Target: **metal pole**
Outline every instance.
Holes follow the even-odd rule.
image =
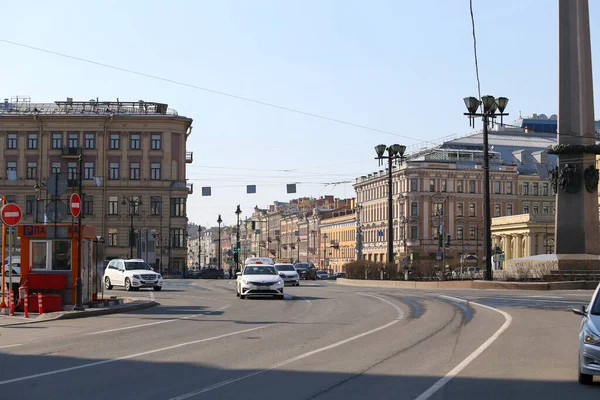
[[[82,275],[83,265],[82,242],[82,214],[81,209],[78,216],[78,261],[78,274],[76,284],[76,306],[72,309],[79,311],[83,311],[84,309],[82,304],[83,300],[83,291]],[[79,157],[79,194],[82,200],[83,198],[82,188],[83,178],[83,163],[82,154]]]
[[[2,241],[2,251],[1,249],[2,257],[2,266],[5,262],[6,252],[6,226],[3,221],[1,225],[2,227],[2,231],[1,235]],[[6,308],[5,297],[6,284],[4,271],[3,270],[1,276],[2,286],[1,290],[2,296],[0,300],[0,308]],[[6,203],[6,196],[2,196],[1,200],[2,208]]]
[[[9,256],[8,254],[9,260],[9,296],[11,296],[11,293],[13,289],[12,274],[12,235],[13,227],[9,227],[9,233],[8,244],[9,248],[8,250]],[[10,305],[10,301],[9,299],[9,303]],[[14,302],[14,297],[13,300]]]
[[[218,263],[218,267],[220,271],[221,269],[221,261],[222,263],[221,256],[221,222],[218,222]]]
[[[493,280],[491,257],[492,252],[491,229],[491,209],[490,186],[489,157],[488,126],[488,117],[487,113],[484,113],[483,118],[483,142],[484,158],[483,162],[484,176],[484,201],[485,205],[484,210],[484,226],[485,240],[484,253],[486,273],[485,280]]]
[[[236,266],[236,274],[239,269],[239,263],[240,251],[237,249],[240,249],[240,226],[239,213],[236,213],[237,217],[237,222],[236,241],[236,251],[237,255]],[[231,280],[234,277],[230,277]],[[239,206],[238,204],[238,208],[239,210]]]
[[[130,254],[129,258],[132,259],[133,257],[133,249],[134,233],[133,216],[132,203],[132,199],[129,199],[129,203],[130,221],[130,233],[129,237],[130,245]]]
[[[394,263],[393,242],[393,208],[392,189],[393,191],[392,182],[392,166],[393,158],[390,153],[388,157],[388,247],[388,263]]]
[[[198,239],[198,269],[202,268],[201,267],[201,226],[199,226],[198,229],[199,236]]]

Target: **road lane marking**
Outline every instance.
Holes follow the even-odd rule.
[[[0,349],[10,348],[15,347],[22,346],[22,344],[11,344],[13,345],[8,345],[0,346]]]
[[[256,327],[242,330],[207,338],[179,344],[129,355],[112,359],[104,360],[72,367],[64,368],[46,372],[0,381],[0,386],[13,383],[39,378],[92,367],[112,363],[119,361],[131,359],[143,356],[191,345],[220,339],[253,331],[265,328],[274,325],[264,325]]]
[[[202,313],[200,314],[190,315],[190,316],[161,321],[143,324],[112,329],[86,334],[85,336],[97,335],[100,334],[113,332],[132,329],[161,324],[185,320],[197,317],[207,315]],[[231,304],[229,304],[214,311],[220,311],[225,309],[231,306]]]
[[[502,333],[508,329],[512,322],[512,316],[504,311],[478,303],[469,301],[459,298],[442,295],[438,296],[455,301],[467,302],[467,303],[475,305],[497,312],[504,316],[505,320],[504,324],[487,340],[453,369],[435,383],[414,400],[427,400],[443,387],[463,370],[474,360],[480,355],[502,335]]]
[[[394,325],[401,321],[404,316],[404,314],[401,308],[389,301],[378,296],[367,294],[362,294],[362,295],[375,298],[390,305],[395,308],[399,315],[395,319],[388,323],[368,331],[340,341],[311,351],[273,365],[267,368],[238,377],[229,379],[195,391],[189,392],[179,396],[171,398],[170,400],[184,400],[231,384],[278,368],[283,366],[303,359],[322,352],[338,347],[342,345],[364,337],[385,329]]]

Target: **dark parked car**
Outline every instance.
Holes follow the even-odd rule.
[[[302,262],[294,264],[294,265],[301,279],[309,279],[316,280],[317,278],[317,270],[312,262]]]
[[[331,280],[336,280],[338,278],[345,278],[346,276],[344,272],[339,272],[331,274],[330,274],[328,278],[326,279]]]
[[[207,268],[200,270],[197,275],[198,279],[223,279],[225,278],[224,271],[216,268]]]

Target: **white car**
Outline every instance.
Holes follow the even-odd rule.
[[[284,299],[284,282],[278,271],[273,265],[257,264],[251,264],[244,267],[242,272],[237,272],[236,290],[236,294],[240,299],[244,299],[248,296],[259,295],[270,295],[280,299]]]
[[[293,264],[275,264],[275,267],[284,281],[284,283],[288,283],[294,286],[299,286],[299,275]]]
[[[579,335],[578,370],[578,379],[579,383],[586,385],[592,384],[594,375],[600,375],[600,285],[598,285],[588,306],[581,306],[581,308],[574,308],[573,312],[582,316],[581,326]]]
[[[105,270],[103,278],[105,289],[110,290],[115,286],[123,286],[127,291],[138,290],[141,288],[152,288],[156,291],[161,291],[163,284],[163,280],[161,275],[153,271],[151,267],[142,259],[115,259],[110,261]]]

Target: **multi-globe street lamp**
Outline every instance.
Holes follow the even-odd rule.
[[[222,268],[221,264],[222,260],[221,251],[221,223],[223,222],[221,218],[221,216],[219,213],[217,222],[218,224],[218,269],[221,270]]]
[[[133,219],[134,215],[139,215],[139,206],[143,204],[141,198],[139,197],[132,196],[128,198],[125,196],[123,196],[122,205],[129,205],[130,224],[129,243],[130,250],[129,257],[130,259],[134,258],[133,253],[133,248],[135,240],[135,237]]]
[[[482,96],[481,101],[475,97],[466,97],[464,100],[468,112],[463,114],[469,117],[470,125],[474,127],[474,117],[481,117],[483,121],[483,159],[484,181],[484,231],[485,237],[484,241],[485,275],[485,280],[493,280],[492,263],[491,207],[490,188],[489,157],[489,148],[488,127],[490,120],[493,122],[495,118],[500,117],[502,122],[502,117],[509,114],[504,112],[509,100],[505,97],[497,97],[488,95]]]
[[[395,144],[388,146],[381,144],[374,147],[377,155],[376,159],[379,160],[379,164],[382,164],[383,160],[388,159],[388,236],[387,241],[388,247],[387,251],[388,263],[394,263],[393,236],[394,232],[393,219],[393,186],[392,182],[393,162],[394,160],[398,160],[400,165],[402,165],[405,159],[404,154],[407,146]],[[383,154],[387,151],[387,155]]]
[[[239,270],[240,245],[240,215],[242,212],[239,204],[238,203],[235,213],[237,217],[236,243],[235,254],[236,269],[235,271],[236,275]],[[230,278],[232,279],[235,274],[231,274]]]

